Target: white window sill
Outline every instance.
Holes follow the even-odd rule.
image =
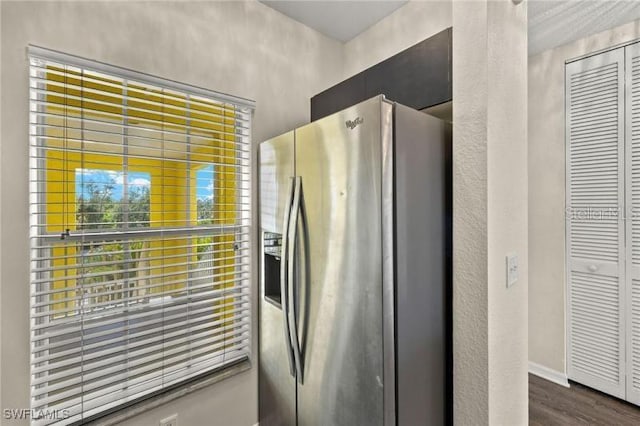
[[[86,424],[93,426],[108,426],[117,425],[128,419],[163,405],[194,392],[251,369],[252,365],[248,358],[233,365],[223,368],[219,371],[211,373],[202,378],[193,380],[175,388],[124,407],[97,419]]]

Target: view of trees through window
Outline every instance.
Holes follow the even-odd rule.
[[[150,222],[150,186],[151,182],[149,173],[139,172],[130,172],[126,174],[126,184],[124,172],[119,171],[96,169],[76,169],[76,173],[77,223],[79,229],[92,229],[149,227]]]
[[[77,168],[75,172],[76,202],[76,214],[77,230],[113,230],[150,227],[150,194],[151,178],[149,173],[133,171],[126,173],[114,170]],[[141,267],[148,244],[133,238],[126,241],[105,240],[83,242],[78,247],[79,265],[88,265],[81,268],[82,284],[87,290],[85,303],[96,307],[105,306],[123,298],[144,298],[146,292],[136,289],[138,282],[145,279],[148,268]],[[209,225],[214,223],[214,209],[215,176],[213,164],[195,170],[196,217],[198,225]],[[210,263],[213,259],[214,239],[212,235],[197,236],[196,251],[198,261]]]
[[[214,191],[214,172],[213,165],[210,165],[200,169],[196,173],[197,215],[198,224],[209,224],[213,223]]]
[[[78,229],[94,230],[150,227],[150,174],[142,172],[130,172],[126,174],[121,171],[101,169],[75,169],[76,195],[76,219]],[[87,289],[85,303],[92,306],[99,307],[126,297],[131,297],[134,290],[137,296],[142,296],[135,289],[140,268],[139,263],[146,244],[141,241],[132,240],[126,241],[102,241],[82,244],[78,252],[82,258],[79,265],[92,265],[82,268],[82,286]],[[91,296],[92,293],[100,296]]]
[[[199,225],[213,224],[214,212],[214,171],[213,164],[200,169],[196,173],[196,192],[197,214],[197,221]],[[200,236],[197,241],[197,245],[198,261],[206,257],[206,252],[212,249],[213,236]]]

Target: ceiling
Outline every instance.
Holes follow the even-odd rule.
[[[529,56],[537,53],[614,27],[640,18],[640,1],[636,0],[529,0],[528,5],[529,35]],[[341,1],[305,1],[280,0],[276,1],[260,0],[264,4],[330,37],[343,42],[348,41],[407,3],[407,0]]]
[[[635,20],[640,18],[640,1],[636,0],[564,0],[560,1],[552,0],[529,0],[528,5],[528,28],[529,56],[543,51]]]
[[[259,0],[264,4],[328,36],[343,42],[348,41],[405,4],[408,0],[346,1],[277,1]]]

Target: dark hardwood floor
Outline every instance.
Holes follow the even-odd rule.
[[[566,388],[530,374],[529,379],[529,425],[534,426],[571,425],[640,425],[640,407],[628,403],[576,383],[571,382],[571,388]]]

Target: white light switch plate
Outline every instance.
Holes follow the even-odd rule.
[[[516,254],[506,256],[506,274],[507,288],[508,288],[515,284],[518,280],[519,273],[518,262],[518,258]]]
[[[174,414],[170,416],[161,420],[160,421],[159,425],[162,426],[178,426],[178,418],[177,414]]]

